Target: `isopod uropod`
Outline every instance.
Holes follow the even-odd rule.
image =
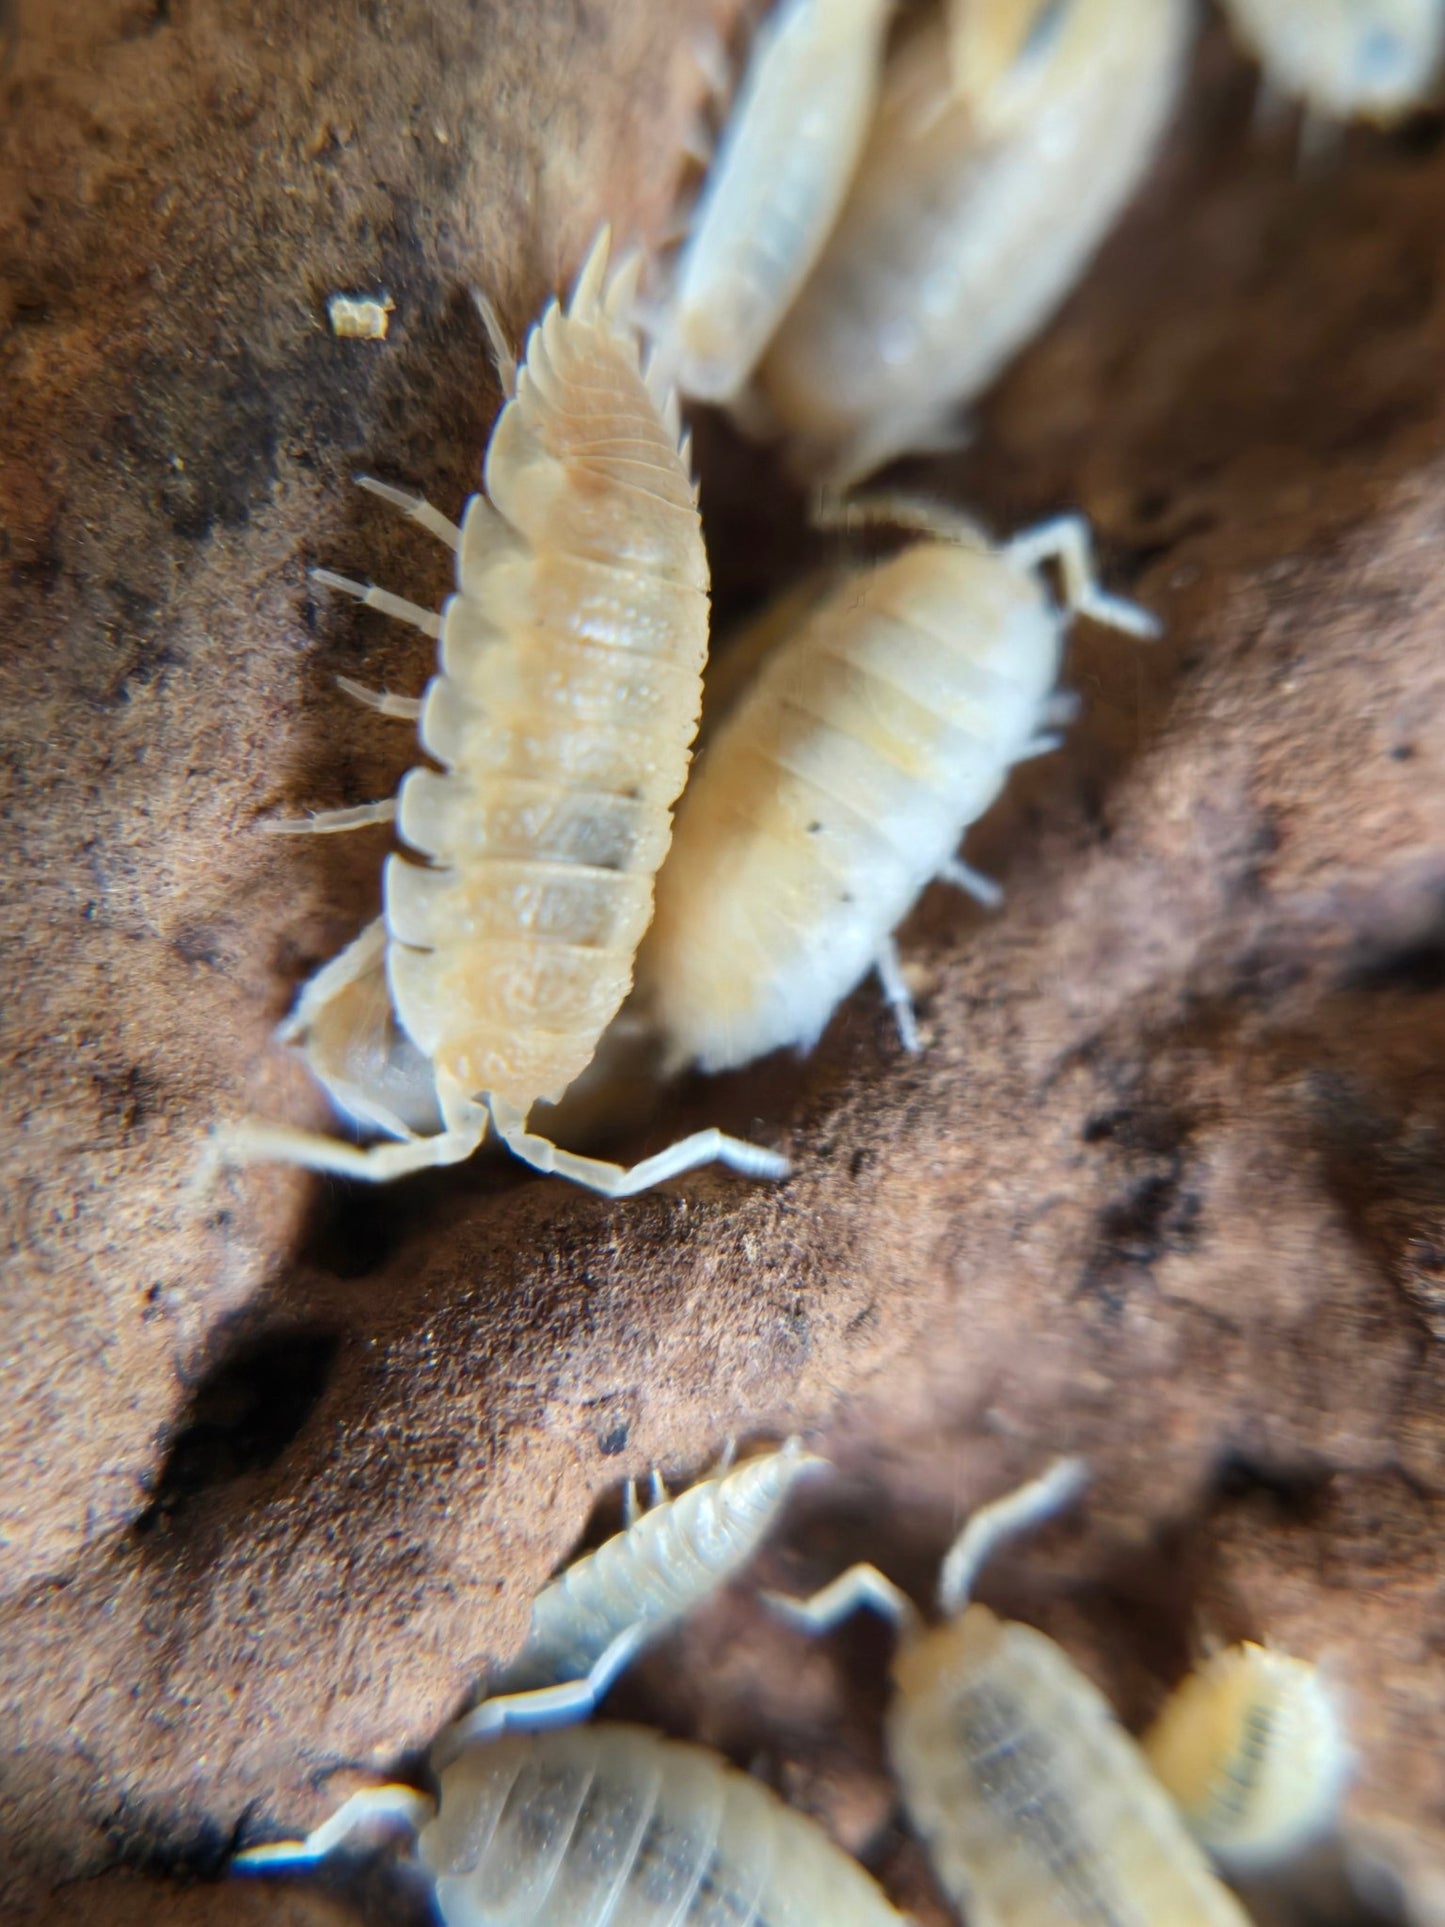
[[[557,1732],[511,1737],[467,1748],[440,1770],[438,1807],[409,1789],[391,1788],[390,1810],[420,1827],[417,1856],[434,1881],[438,1909],[446,1927],[906,1927],[871,1877],[810,1819],[786,1806],[772,1791],[704,1747],[666,1739],[646,1729],[606,1722]]]
[[[1058,29],[1033,67],[1026,113],[997,138],[983,138],[974,106],[954,97],[946,30],[942,21],[924,20],[888,64],[874,127],[832,236],[775,337],[758,373],[763,402],[780,427],[794,437],[798,465],[843,486],[904,451],[938,442],[960,406],[983,389],[1058,307],[1137,186],[1182,81],[1193,14],[1191,0],[1070,0],[1078,30]]]
[[[1284,94],[1300,97],[1311,111],[1336,119],[1362,118],[1388,126],[1424,103],[1438,87],[1445,62],[1445,4],[1440,0],[1225,0],[1225,7],[1239,40],[1259,59],[1269,83]]]
[[[678,266],[676,294],[663,326],[664,358],[684,393],[723,403],[737,397],[828,236],[867,133],[876,93],[882,38],[893,0],[781,0],[761,29]]]
[[[999,546],[937,506],[886,499],[848,509],[930,535],[876,566],[844,578],[769,655],[752,687],[719,722],[679,808],[672,854],[659,879],[656,914],[638,961],[639,990],[673,1060],[720,1071],[783,1046],[815,1043],[835,1005],[876,967],[910,1048],[917,1040],[891,934],[927,883],[940,877],[984,895],[997,894],[955,857],[963,831],[993,802],[1012,764],[1053,742],[1046,732],[1059,711],[1056,683],[1069,615],[1081,612],[1140,636],[1158,627],[1144,611],[1098,588],[1083,520],[1065,516]],[[1051,599],[1040,565],[1056,557],[1067,589],[1063,610]]]
[[[1050,1516],[1080,1488],[1084,1472],[1076,1461],[1061,1461],[1045,1476],[975,1515],[943,1562],[939,1587],[940,1625],[924,1628],[910,1600],[872,1566],[854,1567],[808,1602],[777,1601],[810,1629],[828,1628],[865,1603],[891,1618],[903,1638],[894,1666],[895,1695],[888,1716],[888,1748],[907,1812],[928,1845],[944,1888],[977,1927],[1246,1927],[1246,1916],[1206,1863],[1172,1803],[1101,1695],[1046,1635],[967,1602],[976,1573],[1000,1539]]]
[[[697,723],[708,631],[708,567],[676,399],[641,368],[634,319],[635,267],[609,274],[606,230],[591,251],[566,310],[553,301],[535,328],[486,452],[486,495],[470,498],[460,529],[419,499],[370,484],[456,550],[458,588],[440,614],[323,571],[320,578],[440,640],[440,666],[420,703],[373,696],[382,712],[418,721],[421,744],[442,769],[414,768],[392,801],[326,813],[299,826],[327,831],[392,820],[423,863],[393,854],[385,864],[385,916],[304,987],[290,1034],[325,1029],[317,1070],[366,1122],[398,1140],[362,1148],[310,1133],[252,1124],[220,1133],[219,1153],[232,1161],[273,1158],[378,1181],[465,1158],[480,1144],[489,1123],[522,1159],[610,1195],[625,1195],[714,1157],[752,1175],[783,1175],[783,1158],[708,1130],[629,1170],[561,1150],[525,1126],[533,1102],[558,1096],[587,1064],[627,992]],[[411,1048],[400,1065],[377,1015],[381,972],[391,1006]],[[442,1128],[417,1132],[430,1096]]]
[[[1217,1653],[1183,1681],[1169,1699],[1141,1742],[1153,1772],[1176,1802],[1195,1837],[1228,1869],[1255,1872],[1287,1860],[1334,1824],[1349,1771],[1351,1758],[1335,1702],[1317,1667],[1248,1641]]]

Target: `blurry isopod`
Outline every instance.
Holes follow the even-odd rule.
[[[893,0],[779,0],[763,24],[677,268],[677,291],[663,326],[662,357],[683,392],[711,402],[735,400],[829,235],[866,137],[877,90],[882,38]]]
[[[1335,1824],[1351,1761],[1336,1703],[1317,1667],[1246,1641],[1218,1653],[1180,1683],[1142,1740],[1154,1774],[1175,1799],[1195,1837],[1229,1870],[1254,1873],[1288,1860]]]
[[[435,1883],[437,1908],[446,1927],[906,1927],[875,1882],[813,1821],[787,1807],[771,1790],[708,1750],[627,1725],[603,1723],[564,1731],[512,1737],[466,1749],[439,1770],[437,1806],[407,1788],[377,1789],[372,1810],[419,1825],[418,1858]]]
[[[888,1749],[908,1814],[930,1850],[945,1891],[975,1927],[1243,1927],[1247,1916],[1209,1869],[1179,1814],[1097,1689],[1078,1672],[1058,1645],[1034,1628],[1001,1619],[968,1599],[977,1573],[1001,1539],[1049,1518],[1081,1489],[1085,1474],[1077,1461],[1061,1461],[1039,1480],[976,1514],[942,1564],[939,1586],[940,1625],[924,1628],[912,1603],[875,1567],[856,1566],[807,1602],[776,1601],[810,1630],[826,1630],[864,1604],[892,1619],[903,1639],[894,1666],[895,1695],[888,1719]]]
[[[1024,114],[996,138],[984,138],[968,101],[953,98],[947,33],[942,22],[925,19],[889,62],[875,125],[833,234],[776,336],[759,372],[763,400],[779,426],[794,438],[799,466],[842,486],[904,451],[958,438],[953,418],[1053,315],[1138,185],[1179,91],[1193,19],[1192,0],[1074,0],[1031,69]]]
[[[1269,84],[1283,94],[1301,99],[1313,114],[1336,119],[1360,118],[1388,126],[1422,105],[1437,91],[1445,61],[1445,4],[1440,0],[1223,0],[1238,39],[1259,59]]]

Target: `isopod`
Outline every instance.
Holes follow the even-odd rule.
[[[875,124],[832,236],[782,324],[758,372],[762,401],[780,428],[794,438],[797,465],[841,487],[905,451],[957,439],[954,417],[1051,317],[1138,186],[1182,81],[1193,16],[1191,0],[1071,0],[1079,30],[1058,32],[1033,70],[1028,114],[996,139],[983,138],[969,101],[955,98],[945,23],[925,18],[888,63]]]
[[[775,1450],[718,1469],[674,1498],[664,1498],[603,1544],[573,1562],[537,1596],[525,1645],[498,1682],[500,1689],[455,1725],[451,1738],[462,1741],[513,1725],[548,1724],[587,1716],[631,1659],[748,1564],[770,1531],[796,1483],[823,1470],[827,1462],[805,1451],[797,1437]]]
[[[792,1437],[778,1448],[732,1464],[728,1454],[716,1469],[677,1496],[668,1498],[654,1473],[654,1506],[636,1516],[631,1485],[627,1488],[629,1518],[624,1530],[575,1560],[537,1595],[525,1644],[479,1704],[445,1729],[430,1749],[431,1765],[439,1772],[465,1748],[510,1728],[536,1730],[586,1719],[634,1657],[741,1571],[759,1550],[798,1482],[824,1470],[827,1464]],[[394,1789],[367,1789],[348,1801],[305,1841],[254,1848],[240,1858],[247,1865],[293,1864],[320,1858],[359,1823],[389,1800]]]
[[[470,498],[460,528],[423,500],[368,482],[456,551],[458,588],[439,615],[387,592],[318,570],[317,577],[439,640],[440,666],[420,703],[347,687],[385,713],[418,722],[421,745],[441,767],[412,769],[394,800],[324,813],[297,826],[325,832],[390,821],[425,863],[392,854],[384,870],[384,917],[305,986],[287,1032],[305,1047],[317,1035],[316,1071],[360,1120],[398,1140],[361,1148],[321,1135],[256,1124],[221,1132],[217,1149],[230,1162],[272,1158],[377,1181],[468,1157],[491,1126],[518,1157],[611,1196],[628,1195],[714,1157],[749,1175],[783,1176],[785,1159],[712,1130],[699,1132],[629,1170],[559,1149],[526,1125],[532,1103],[559,1095],[587,1064],[627,992],[697,724],[708,632],[708,567],[676,397],[641,367],[634,317],[636,263],[609,274],[606,230],[591,250],[566,309],[552,301],[533,330],[486,450],[484,495]],[[409,1053],[379,1024],[378,987],[382,981]],[[429,1080],[440,1129],[417,1131]]]
[[[1141,637],[1157,633],[1153,617],[1098,587],[1084,520],[1066,515],[996,547],[972,525],[936,506],[887,499],[847,510],[925,532],[927,538],[832,588],[770,654],[752,686],[719,722],[679,808],[672,854],[659,879],[656,914],[638,961],[639,993],[673,1061],[721,1071],[783,1046],[811,1047],[839,1001],[875,968],[908,1047],[917,1048],[916,1028],[891,934],[927,883],[939,877],[993,901],[999,893],[955,855],[962,835],[999,793],[1011,764],[1056,742],[1047,732],[1062,711],[1056,684],[1069,617],[1079,612]],[[1041,569],[1057,559],[1066,585],[1064,608],[1055,605]]]
[[[663,355],[684,393],[715,402],[732,401],[742,388],[824,244],[838,212],[868,131],[877,89],[882,40],[893,0],[780,0],[762,27],[678,265],[676,293],[663,329]]]
[[[909,1598],[872,1566],[853,1567],[809,1601],[776,1601],[809,1630],[827,1629],[864,1604],[889,1617],[902,1636],[893,1671],[895,1691],[887,1720],[888,1751],[909,1817],[929,1847],[943,1887],[975,1927],[1241,1927],[1247,1917],[1208,1866],[1175,1807],[1097,1689],[1077,1671],[1059,1646],[1034,1628],[1001,1619],[968,1599],[977,1573],[1000,1540],[1048,1518],[1077,1493],[1085,1479],[1081,1464],[1066,1459],[1031,1484],[975,1514],[942,1564],[938,1593],[941,1624],[926,1629]]]
[[[1236,36],[1259,61],[1270,84],[1284,94],[1301,98],[1312,113],[1339,120],[1358,118],[1389,126],[1426,102],[1437,89],[1445,62],[1445,4],[1440,0],[1224,0]]]
[[[1181,1682],[1143,1738],[1143,1749],[1156,1776],[1173,1797],[1194,1835],[1221,1864],[1232,1870],[1258,1872],[1288,1860],[1332,1827],[1350,1770],[1350,1755],[1335,1702],[1317,1666],[1245,1641],[1218,1653]]]
[[[491,1745],[469,1747],[441,1769],[435,1814],[419,1826],[417,1857],[434,1882],[438,1911],[446,1927],[906,1927],[879,1887],[814,1821],[786,1806],[771,1790],[702,1746],[671,1740],[642,1728],[607,1722],[556,1732],[505,1738]],[[420,1824],[432,1804],[408,1788],[379,1789],[372,1809]]]

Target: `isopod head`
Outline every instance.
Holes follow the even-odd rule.
[[[1246,1641],[1217,1654],[1188,1677],[1166,1703],[1143,1743],[1155,1775],[1175,1800],[1196,1838],[1226,1867],[1253,1872],[1287,1860],[1333,1824],[1348,1776],[1350,1757],[1335,1701],[1317,1667]]]

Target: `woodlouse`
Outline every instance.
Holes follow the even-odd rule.
[[[452,1739],[460,1742],[513,1725],[539,1725],[587,1717],[618,1674],[640,1650],[701,1603],[751,1560],[774,1524],[797,1481],[823,1470],[825,1463],[793,1438],[777,1449],[716,1470],[673,1498],[662,1498],[598,1548],[576,1559],[536,1597],[526,1645],[498,1681],[499,1689],[452,1728]]]
[[[981,138],[974,108],[953,96],[945,23],[925,18],[888,63],[875,125],[833,233],[758,371],[763,400],[779,426],[794,438],[797,464],[842,486],[904,451],[957,440],[956,411],[983,388],[1054,313],[1139,183],[1179,89],[1193,20],[1192,0],[1073,0],[1093,30],[1060,34],[1034,73],[1029,113],[996,139]]]
[[[1445,62],[1445,4],[1440,0],[1224,0],[1225,10],[1240,41],[1259,61],[1271,87],[1302,100],[1313,114],[1336,119],[1360,118],[1388,126],[1420,106],[1437,90]]]
[[[633,1487],[627,1486],[628,1521],[624,1529],[572,1563],[536,1597],[526,1642],[479,1705],[446,1728],[429,1749],[431,1765],[440,1772],[466,1748],[511,1728],[537,1730],[586,1719],[637,1654],[741,1571],[759,1550],[799,1480],[819,1473],[827,1465],[794,1437],[775,1450],[732,1464],[729,1458],[676,1497],[668,1497],[654,1473],[654,1506],[637,1515]],[[255,1848],[239,1857],[243,1865],[283,1866],[319,1860],[369,1815],[389,1808],[396,1788],[364,1789],[305,1840]]]
[[[1334,1824],[1350,1769],[1350,1756],[1335,1701],[1316,1666],[1245,1641],[1218,1653],[1181,1682],[1143,1738],[1143,1749],[1156,1776],[1173,1797],[1195,1837],[1229,1870],[1256,1872],[1288,1860]]]
[[[719,403],[736,398],[829,235],[867,134],[876,95],[883,34],[894,0],[780,0],[758,33],[745,76],[678,263],[676,293],[664,323],[663,355],[684,393]]]
[[[809,1819],[709,1750],[624,1724],[601,1723],[559,1732],[505,1738],[491,1745],[469,1747],[440,1771],[436,1814],[419,1827],[418,1858],[434,1881],[438,1910],[447,1927],[903,1927],[904,1921],[869,1875]],[[432,1805],[407,1788],[380,1789],[373,1808],[419,1824]]]
[[[940,1625],[924,1628],[911,1601],[871,1565],[852,1568],[809,1601],[776,1601],[809,1630],[826,1630],[863,1604],[883,1613],[901,1633],[887,1728],[888,1750],[909,1816],[929,1847],[944,1888],[974,1927],[1243,1927],[1247,1917],[1206,1864],[1174,1806],[1105,1701],[1054,1642],[1033,1628],[1001,1619],[968,1599],[977,1573],[999,1541],[1049,1518],[1079,1491],[1085,1474],[1077,1461],[1060,1461],[1044,1476],[974,1515],[942,1564],[939,1586]]]
[[[972,525],[938,507],[882,498],[847,510],[927,533],[929,538],[841,581],[769,655],[753,685],[720,721],[679,808],[672,854],[659,879],[656,914],[639,959],[639,990],[673,1060],[723,1070],[780,1047],[811,1047],[840,999],[876,968],[909,1048],[917,1046],[911,1008],[891,934],[925,885],[939,877],[993,900],[998,892],[956,858],[963,831],[993,802],[1013,763],[1053,743],[1046,730],[1058,714],[1057,679],[1069,616],[1080,612],[1139,636],[1158,628],[1143,610],[1098,588],[1083,519],[1065,516],[996,547]],[[1041,571],[1044,561],[1061,563],[1066,605],[1056,606]]]
[[[439,615],[384,591],[318,570],[318,578],[440,640],[440,667],[420,703],[352,689],[387,714],[419,722],[420,744],[442,768],[414,768],[394,800],[326,813],[298,826],[326,832],[393,820],[421,863],[393,854],[385,864],[385,916],[305,986],[286,1033],[306,1046],[313,1028],[326,1031],[314,1066],[365,1122],[398,1140],[360,1148],[325,1136],[256,1124],[224,1131],[216,1149],[230,1162],[272,1158],[377,1181],[468,1157],[491,1126],[520,1158],[612,1196],[627,1195],[715,1157],[750,1175],[782,1176],[788,1167],[780,1156],[709,1130],[698,1133],[630,1170],[562,1150],[526,1126],[533,1102],[558,1097],[586,1065],[627,992],[697,724],[708,632],[708,569],[677,400],[641,367],[634,317],[636,263],[609,274],[606,230],[591,249],[567,309],[552,301],[533,330],[486,451],[484,496],[471,497],[459,528],[424,501],[369,483],[456,551],[458,588]],[[379,1033],[376,986],[383,970],[389,1002],[413,1050],[396,1079],[397,1054]],[[417,1134],[428,1073],[441,1129]]]

